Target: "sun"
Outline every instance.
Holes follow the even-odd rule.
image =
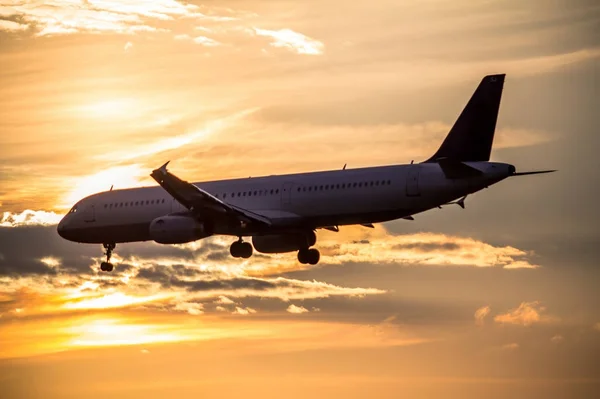
[[[79,109],[82,113],[83,116],[94,118],[126,118],[135,115],[139,109],[139,105],[135,100],[128,98],[115,98],[117,99],[103,100],[93,102],[80,106]]]
[[[141,181],[146,178],[147,170],[143,169],[137,164],[113,167],[107,169],[85,177],[73,178],[70,185],[73,189],[64,196],[59,207],[64,208],[68,208],[81,199],[92,194],[104,191],[108,191],[111,187],[118,188],[138,187],[142,185]]]

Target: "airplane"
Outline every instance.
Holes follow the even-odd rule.
[[[464,208],[467,196],[510,177],[555,172],[547,170],[518,173],[512,164],[489,162],[504,82],[505,73],[484,77],[439,148],[430,158],[420,163],[351,169],[337,170],[192,183],[180,179],[167,169],[168,162],[151,172],[150,176],[157,182],[157,186],[104,191],[78,201],[57,225],[57,232],[62,237],[73,242],[103,244],[106,259],[100,266],[101,271],[112,272],[111,256],[118,243],[152,240],[161,244],[184,244],[215,235],[226,235],[238,238],[230,246],[230,254],[235,258],[250,258],[254,250],[263,253],[283,253],[296,251],[299,263],[315,265],[320,261],[320,252],[314,247],[317,240],[316,229],[339,231],[339,226],[360,225],[371,228],[373,224],[399,219],[414,220],[414,215],[443,205],[456,204]],[[252,243],[243,240],[251,236]]]

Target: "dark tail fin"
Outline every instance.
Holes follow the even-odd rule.
[[[446,158],[458,161],[488,161],[490,157],[504,81],[506,74],[498,74],[484,77],[437,152],[425,162],[436,162],[440,159]]]

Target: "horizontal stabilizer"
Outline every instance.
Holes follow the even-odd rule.
[[[446,178],[452,179],[456,179],[474,177],[481,175],[483,172],[478,169],[469,166],[462,162],[451,159],[446,158],[438,161],[439,164]]]
[[[521,176],[539,174],[543,174],[555,172],[557,170],[545,170],[541,171],[536,171],[522,172],[514,173],[510,176]]]

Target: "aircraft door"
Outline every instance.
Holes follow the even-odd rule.
[[[410,165],[407,176],[406,187],[406,193],[408,197],[415,196],[420,196],[419,180],[420,166],[412,164],[414,165]]]
[[[90,204],[85,208],[83,217],[84,222],[89,223],[95,222],[95,208],[94,204]]]
[[[283,185],[281,193],[281,197],[282,205],[290,205],[291,203],[291,198],[293,186],[293,183],[289,182],[287,182],[283,184]]]

